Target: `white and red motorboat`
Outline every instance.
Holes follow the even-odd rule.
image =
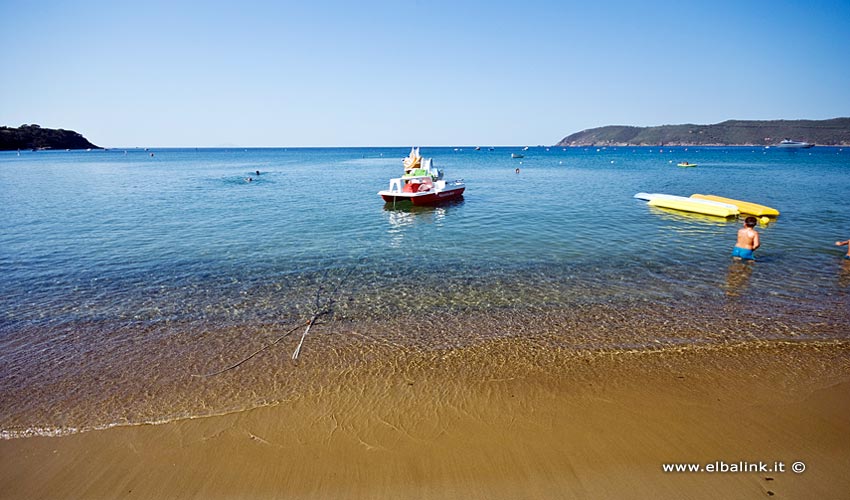
[[[462,197],[465,187],[463,180],[447,181],[443,179],[443,172],[433,167],[432,159],[424,159],[420,156],[418,148],[412,148],[409,156],[404,159],[405,174],[401,177],[390,179],[389,188],[378,193],[386,203],[391,203],[408,201],[414,205],[430,205]]]

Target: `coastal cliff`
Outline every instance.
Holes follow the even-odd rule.
[[[558,142],[555,146],[588,146],[593,145],[616,146],[653,146],[662,145],[673,146],[684,145],[693,146],[774,145],[786,138],[822,145],[843,146],[850,145],[850,117],[825,120],[776,120],[766,121],[744,120],[730,120],[716,124],[708,125],[683,124],[648,127],[622,126],[607,126],[585,130],[568,136]]]
[[[50,149],[103,149],[90,142],[80,134],[70,130],[43,128],[35,124],[30,125],[23,125],[19,128],[5,127],[0,127],[0,150]]]

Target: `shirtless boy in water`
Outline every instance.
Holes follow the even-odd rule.
[[[847,240],[843,241],[836,241],[834,245],[839,246],[847,245],[848,247],[848,251],[844,258],[846,259],[850,259],[850,240]]]
[[[745,219],[744,226],[738,230],[737,237],[737,241],[731,256],[737,260],[755,260],[753,253],[760,245],[759,234],[754,228],[757,222],[755,217],[750,216]]]

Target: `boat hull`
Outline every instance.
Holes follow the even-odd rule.
[[[438,191],[432,191],[416,193],[401,193],[381,192],[379,193],[383,200],[388,203],[409,202],[416,206],[427,205],[432,205],[461,198],[466,186],[457,188]]]
[[[813,143],[802,142],[796,141],[784,141],[776,145],[777,148],[784,149],[806,149],[814,147]]]

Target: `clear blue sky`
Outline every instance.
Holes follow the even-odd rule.
[[[820,119],[850,115],[850,1],[593,1],[302,1],[181,2],[176,1],[0,1],[0,125],[17,126],[26,123],[77,130],[99,146],[116,147],[507,145],[551,144],[576,131],[611,124],[647,126],[680,123],[714,123],[728,119]]]

